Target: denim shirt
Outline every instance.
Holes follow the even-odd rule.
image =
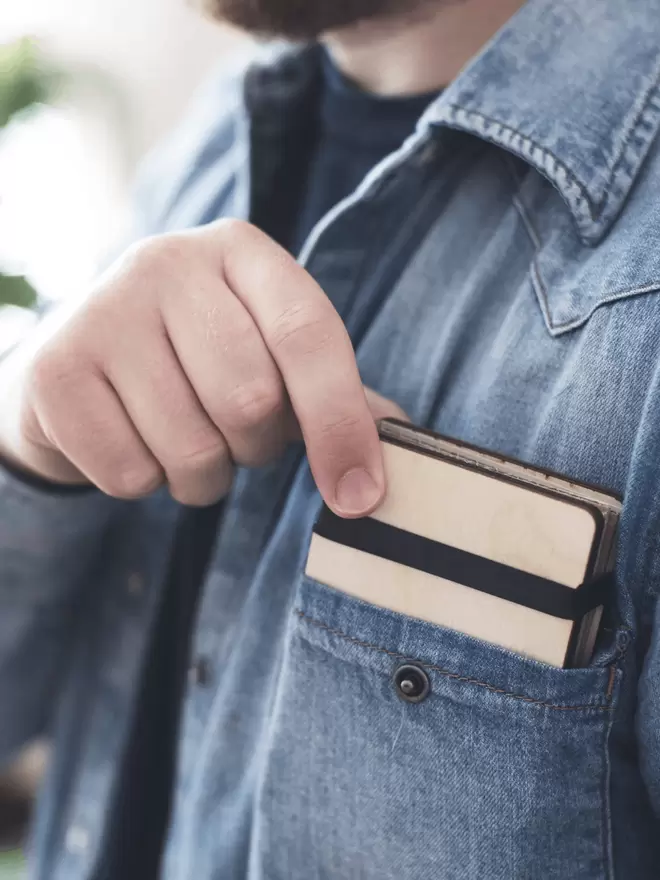
[[[616,598],[589,668],[568,670],[550,667],[449,630],[365,604],[303,576],[302,569],[319,499],[300,447],[267,468],[238,474],[222,520],[193,635],[192,675],[185,698],[172,820],[163,874],[166,880],[566,880],[652,880],[660,863],[660,491],[660,93],[660,0],[530,0],[429,108],[412,137],[318,224],[300,257],[341,313],[353,338],[364,383],[398,402],[421,425],[623,493],[625,499],[616,569]],[[95,493],[51,494],[5,472],[0,479],[0,755],[7,757],[34,733],[51,732],[56,750],[35,823],[33,867],[37,880],[89,880],[108,834],[107,810],[139,689],[145,646],[160,601],[180,509],[164,493],[130,504]],[[182,128],[151,160],[139,192],[145,234],[203,224],[223,214],[258,219],[265,200],[277,198],[279,145],[307,101],[318,57],[314,48],[275,47],[243,73],[214,79],[202,93]],[[425,667],[432,690],[421,704],[402,701],[392,683],[393,673],[407,658]]]

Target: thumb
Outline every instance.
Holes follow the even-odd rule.
[[[404,411],[394,402],[386,398],[369,388],[365,388],[365,392],[368,404],[375,421],[385,418],[393,418],[409,422],[410,420]]]

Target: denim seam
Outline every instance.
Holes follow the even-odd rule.
[[[611,156],[612,164],[607,170],[606,181],[601,198],[596,202],[592,199],[585,184],[578,179],[574,172],[546,146],[542,146],[523,134],[519,130],[481,112],[454,104],[449,105],[450,119],[458,122],[458,114],[471,115],[486,125],[495,125],[506,137],[501,137],[501,145],[514,149],[514,138],[518,140],[521,152],[529,161],[534,161],[534,152],[540,153],[538,164],[557,185],[579,222],[585,213],[592,224],[602,220],[613,195],[620,201],[624,199],[645,148],[651,143],[660,108],[657,92],[660,79],[660,68],[658,68],[634,118],[617,151]],[[646,139],[639,139],[634,159],[630,160],[626,153],[636,134],[643,125],[651,133]],[[570,186],[577,191],[577,196],[562,187],[558,171],[562,172]],[[629,179],[625,188],[617,177],[620,171]],[[585,241],[593,238],[584,232]],[[488,137],[484,130],[481,135]]]
[[[644,538],[647,539],[641,546],[646,546],[646,550],[640,563],[640,567],[642,572],[642,582],[647,585],[644,589],[644,598],[653,601],[657,600],[660,595],[660,584],[657,582],[658,578],[658,572],[657,567],[654,563],[655,556],[653,552],[654,540],[648,540],[649,536],[648,532],[652,532],[654,528],[650,521]],[[656,487],[652,499],[652,508],[657,511],[660,506],[660,487]]]
[[[612,843],[611,805],[610,796],[611,774],[611,764],[609,756],[609,740],[614,716],[611,712],[609,718],[604,726],[603,755],[604,769],[602,787],[602,839],[604,864],[607,880],[614,880],[614,873]]]
[[[454,680],[484,688],[492,692],[521,701],[560,711],[594,710],[599,711],[610,711],[610,705],[590,705],[562,706],[504,690],[474,678],[463,676],[427,662],[416,660],[421,666]],[[332,628],[322,622],[311,617],[301,610],[296,608],[295,612],[298,617],[313,625],[356,645],[372,650],[403,660],[409,660],[410,656],[388,650],[378,645],[360,640],[349,635],[341,630]]]
[[[511,159],[507,156],[506,166],[518,187],[518,192],[514,193],[512,200],[534,249],[531,268],[532,274],[532,280],[547,329],[552,334],[555,329],[550,316],[547,291],[539,270],[538,257],[542,245],[540,237],[520,197],[520,191],[522,184],[515,172]]]
[[[458,114],[463,114],[474,117],[487,125],[493,125],[500,129],[502,133],[512,137],[501,138],[501,145],[510,148],[514,147],[513,138],[518,139],[521,149],[521,153],[530,161],[535,161],[533,155],[536,151],[544,161],[538,163],[541,167],[545,168],[548,174],[557,177],[556,173],[559,169],[578,192],[577,200],[566,191],[565,196],[570,205],[578,214],[582,213],[581,207],[586,207],[589,219],[594,223],[598,218],[598,213],[594,214],[592,207],[593,203],[584,184],[580,181],[565,163],[561,160],[547,147],[543,147],[513,127],[505,124],[495,118],[476,110],[470,110],[456,104],[450,104],[449,108],[452,119],[458,122]],[[484,131],[482,136],[487,137]]]
[[[627,148],[631,145],[639,129],[643,126],[653,132],[660,110],[657,93],[660,80],[660,66],[644,96],[638,112],[632,121],[617,153],[612,155],[612,166],[608,169],[607,182],[604,188],[603,195],[597,205],[597,211],[596,218],[602,217],[608,202],[611,198],[614,181],[620,167],[631,180],[634,173],[634,165],[638,164],[640,158],[650,141],[643,138],[637,137],[637,141],[634,159],[632,163],[626,155]],[[655,118],[651,118],[651,110],[655,111]]]
[[[531,270],[534,287],[537,292],[539,303],[548,331],[554,336],[577,329],[585,324],[600,307],[641,295],[656,293],[660,292],[660,279],[636,288],[617,290],[596,302],[587,312],[570,321],[562,323],[553,323],[550,315],[548,290],[542,276],[538,259],[542,246],[542,242],[520,194],[522,183],[508,161],[507,166],[519,190],[512,198],[513,203],[522,221],[523,225],[534,248]]]

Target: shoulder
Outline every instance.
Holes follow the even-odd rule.
[[[260,44],[249,43],[203,83],[178,127],[144,162],[138,180],[135,197],[139,225],[136,231],[139,237],[203,224],[223,216],[247,217],[249,198],[249,135],[252,118],[280,117],[306,95],[315,80],[318,61],[318,47],[314,44],[292,44],[285,42]]]
[[[194,216],[193,210],[188,218],[176,219],[182,202],[210,168],[231,154],[242,137],[241,124],[245,112],[243,96],[245,77],[255,58],[254,50],[245,50],[214,70],[195,93],[186,111],[175,129],[145,157],[138,171],[134,193],[134,204],[136,219],[135,237],[162,233],[174,228],[197,225],[204,221]],[[229,174],[224,189],[232,182]]]

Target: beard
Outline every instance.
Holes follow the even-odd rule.
[[[199,0],[203,9],[216,20],[228,23],[256,35],[270,37],[283,37],[294,40],[313,40],[325,33],[340,30],[371,19],[387,19],[401,15],[406,17],[421,6],[427,4],[429,0]]]

